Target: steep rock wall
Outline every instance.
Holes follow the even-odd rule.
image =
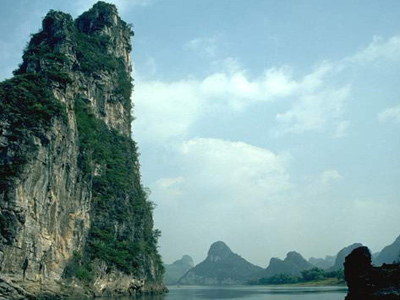
[[[62,295],[70,292],[70,286],[76,291],[92,295],[132,294],[138,291],[163,291],[162,277],[163,267],[156,247],[158,232],[153,230],[152,207],[141,184],[136,145],[131,139],[131,83],[130,38],[132,34],[130,26],[120,19],[114,6],[100,2],[75,20],[63,12],[50,11],[43,21],[42,30],[33,36],[24,53],[23,62],[15,73],[15,77],[2,83],[0,89],[1,106],[0,118],[0,276],[2,283],[34,297],[40,294]]]

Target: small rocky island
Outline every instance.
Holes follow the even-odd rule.
[[[400,263],[384,264],[380,267],[376,267],[371,264],[371,254],[368,248],[363,246],[353,250],[351,254],[347,256],[344,264],[345,270],[345,279],[349,289],[345,300],[396,300],[400,299]]]
[[[100,2],[74,20],[70,15],[57,11],[51,11],[44,17],[41,30],[33,35],[23,54],[23,60],[13,77],[0,83],[0,299],[59,299],[69,296],[127,296],[147,292],[165,292],[165,287],[162,281],[164,269],[157,247],[158,231],[153,228],[153,204],[148,198],[141,181],[137,147],[131,136],[131,95],[132,87],[131,44],[132,28],[120,18],[114,5]]]

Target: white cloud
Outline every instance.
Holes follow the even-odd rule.
[[[334,70],[334,66],[328,63],[321,64],[317,69],[301,78],[296,80],[289,67],[273,68],[264,71],[262,75],[252,79],[244,69],[239,69],[235,62],[235,71],[225,71],[211,74],[201,80],[195,79],[172,82],[148,81],[137,81],[133,95],[136,108],[135,114],[140,116],[135,125],[139,133],[147,140],[164,141],[173,138],[185,138],[192,125],[204,116],[215,107],[224,107],[225,111],[240,111],[255,103],[263,102],[267,103],[282,99],[292,99],[292,107],[284,113],[277,114],[276,119],[279,125],[274,131],[279,134],[291,133],[301,133],[311,130],[323,131],[329,122],[340,122],[350,91],[350,86],[334,87],[329,87],[324,77]]]
[[[347,61],[357,63],[370,63],[379,60],[400,61],[400,36],[394,36],[390,38],[385,40],[384,38],[378,36],[374,36],[373,41],[365,48],[361,50],[354,55],[344,60]]]
[[[393,106],[395,107],[388,108],[378,114],[378,117],[379,121],[383,122],[392,121],[396,123],[400,123],[400,105],[396,105],[398,106]]]
[[[294,93],[298,85],[287,68],[277,69],[273,68],[266,71],[261,77],[251,80],[244,70],[238,70],[234,72],[223,72],[211,74],[202,80],[191,79],[172,82],[153,81],[137,80],[135,86],[135,90],[133,94],[133,101],[135,105],[135,115],[140,117],[134,122],[134,134],[138,133],[144,140],[160,143],[177,138],[185,138],[192,125],[214,107],[222,106],[227,110],[241,110],[256,102],[269,102],[279,98],[284,98]]]
[[[278,193],[289,188],[289,177],[286,168],[288,157],[287,155],[277,154],[267,149],[257,147],[241,142],[234,142],[217,139],[197,138],[184,142],[181,148],[182,159],[187,167],[186,171],[192,172],[198,181],[203,183],[202,189],[207,189],[215,191],[217,195],[231,193],[232,200],[243,201],[248,201],[248,195],[262,194],[265,197]]]
[[[195,81],[186,80],[188,81],[180,81],[169,83],[158,81],[144,81],[136,83],[133,99],[135,106],[134,112],[139,118],[135,121],[133,133],[141,136],[143,141],[148,141],[161,144],[172,138],[180,137],[184,137],[190,127],[201,115],[203,111],[201,95],[197,92],[199,89],[199,83]]]
[[[186,203],[191,202],[191,207],[198,206],[203,207],[207,205],[214,208],[224,206],[230,207],[234,206],[238,207],[245,206],[263,205],[274,197],[289,190],[291,186],[287,168],[291,158],[289,154],[285,153],[278,154],[268,149],[253,146],[243,142],[235,142],[218,139],[202,138],[196,138],[185,141],[177,148],[175,164],[180,175],[176,177],[161,178],[156,181],[152,188],[159,201],[165,205],[176,205],[180,202]],[[174,195],[173,199],[167,199],[166,195]],[[208,212],[212,215],[212,211]]]
[[[213,64],[219,67],[221,71],[213,73],[203,78],[198,78],[169,82],[142,80],[136,80],[134,99],[136,110],[135,114],[139,117],[135,124],[136,132],[143,136],[143,140],[158,142],[163,142],[173,139],[186,139],[193,125],[217,107],[224,111],[242,111],[256,103],[271,103],[280,99],[285,99],[285,103],[291,106],[285,110],[277,112],[275,118],[276,126],[270,130],[274,135],[278,136],[290,133],[299,134],[310,131],[325,132],[329,129],[334,137],[338,138],[346,136],[350,123],[343,119],[347,103],[351,95],[351,84],[343,82],[339,84],[341,76],[355,62],[367,64],[373,61],[380,61],[400,57],[400,37],[395,36],[386,40],[376,37],[370,45],[356,54],[335,62],[324,61],[309,73],[302,76],[294,76],[293,71],[289,66],[273,67],[265,70],[258,76],[252,76],[239,64],[237,59],[230,57],[219,60],[214,60]],[[212,54],[216,42],[216,38],[197,38],[187,43],[185,47],[195,50],[201,48]],[[396,114],[397,110],[394,108],[380,114],[379,120],[386,120],[390,118],[397,120]],[[155,62],[152,58],[148,63],[153,66],[152,70],[156,73]]]
[[[348,99],[350,92],[350,86],[340,87],[342,88],[322,90],[312,94],[307,94],[300,96],[299,101],[294,102],[293,107],[284,113],[276,115],[276,120],[281,124],[276,131],[277,134],[294,133],[301,133],[312,130],[322,131],[325,129],[328,122],[340,120],[345,110],[345,104]]]

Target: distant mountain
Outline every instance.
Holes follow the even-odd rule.
[[[383,264],[384,263],[390,264],[394,262],[398,262],[400,259],[400,236],[397,237],[397,238],[391,245],[384,247],[382,251],[377,256],[373,261],[375,265],[379,266]]]
[[[375,264],[376,259],[377,259],[381,252],[379,251],[380,252],[376,252],[372,254],[372,262],[374,262]]]
[[[317,267],[323,269],[327,269],[333,266],[335,262],[336,256],[327,256],[324,258],[317,258],[311,257],[308,261],[308,262]]]
[[[169,285],[176,284],[181,277],[189,270],[194,267],[194,263],[192,258],[188,255],[184,255],[181,259],[176,261],[171,264],[165,264],[165,271],[164,280],[165,284]]]
[[[334,265],[331,267],[327,269],[330,271],[336,271],[344,268],[344,264],[346,256],[348,256],[354,249],[364,246],[360,243],[355,243],[345,248],[344,248],[337,253]]]
[[[257,275],[261,278],[266,278],[271,277],[278,274],[287,274],[299,276],[302,271],[310,269],[315,267],[302,257],[302,255],[294,251],[290,251],[292,252],[287,253],[286,258],[282,260],[278,258],[271,258],[269,265],[264,271]]]
[[[250,263],[237,254],[233,253],[229,247],[223,241],[219,241],[212,244],[208,252],[207,258],[202,262],[187,272],[178,282],[180,284],[212,285],[223,284],[242,284],[247,282],[250,276],[263,270],[263,269]]]

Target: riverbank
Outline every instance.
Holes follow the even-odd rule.
[[[335,286],[346,287],[346,282],[343,280],[342,280],[335,278],[327,278],[327,279],[312,281],[295,283],[293,284],[289,284],[279,285],[282,286],[303,287],[316,287],[331,286]]]

